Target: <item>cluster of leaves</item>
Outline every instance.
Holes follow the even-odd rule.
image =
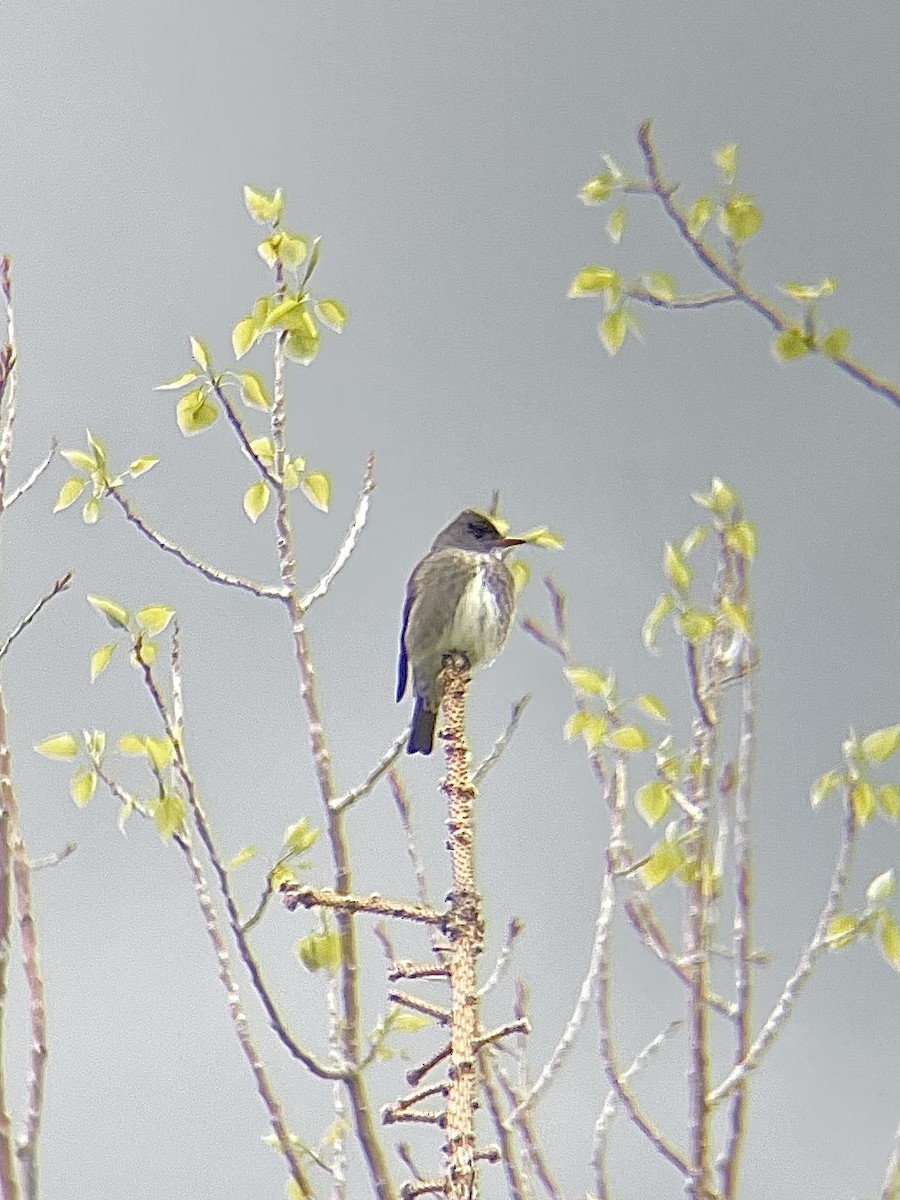
[[[547,526],[540,526],[523,533],[513,535],[528,544],[548,549],[563,549],[564,539],[561,534],[551,531]],[[517,592],[521,591],[529,582],[531,575],[530,565],[523,559],[519,558],[507,559],[507,565],[511,571]],[[495,513],[481,513],[492,522],[504,538],[509,535],[511,526],[507,520]]]
[[[405,1060],[408,1056],[405,1051],[397,1051],[388,1044],[392,1034],[410,1035],[432,1026],[434,1019],[395,1005],[385,1016],[380,1018],[369,1036],[370,1048],[363,1065],[367,1066],[374,1061],[389,1061],[398,1056]]]
[[[53,511],[62,511],[76,502],[87,487],[91,486],[92,494],[83,507],[82,518],[86,524],[95,524],[100,517],[102,500],[112,489],[121,486],[126,475],[136,479],[160,462],[158,458],[148,456],[137,459],[122,474],[115,474],[109,469],[107,449],[88,429],[87,436],[89,452],[77,450],[62,450],[61,455],[77,470],[77,474],[71,477],[63,484]]]
[[[589,264],[575,276],[568,293],[571,298],[603,296],[608,313],[598,327],[599,336],[610,357],[619,352],[629,332],[640,338],[643,330],[629,303],[635,299],[663,306],[691,306],[691,298],[680,295],[675,278],[667,272],[646,271],[636,279],[624,279],[616,268]],[[714,218],[730,260],[737,263],[742,246],[759,232],[764,217],[753,196],[737,189],[738,146],[734,142],[717,150],[713,156],[720,175],[719,185],[712,193],[699,196],[684,217],[688,237],[698,248],[706,249],[706,230]],[[831,358],[842,358],[849,348],[850,332],[841,326],[819,337],[816,302],[834,292],[837,282],[831,277],[817,286],[786,282],[780,290],[803,306],[801,322],[779,332],[773,343],[773,352],[781,362],[795,361],[816,348]],[[629,193],[647,194],[648,184],[630,179],[610,157],[605,156],[607,170],[588,181],[580,191],[580,198],[589,207],[604,204],[614,195],[623,201],[610,214],[605,228],[612,244],[619,245],[626,229],[628,212],[624,202]]]

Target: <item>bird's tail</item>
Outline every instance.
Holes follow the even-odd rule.
[[[437,713],[427,708],[421,697],[417,696],[413,716],[410,736],[407,745],[407,750],[409,754],[419,753],[427,755],[432,753]]]

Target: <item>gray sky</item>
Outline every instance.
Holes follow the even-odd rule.
[[[714,185],[713,148],[738,140],[742,187],[757,194],[766,222],[748,250],[748,277],[769,295],[782,280],[839,279],[826,319],[852,328],[854,353],[875,370],[897,379],[897,5],[785,4],[386,4],[93,3],[66,5],[7,4],[2,27],[0,247],[14,256],[22,380],[14,478],[22,478],[56,433],[64,446],[81,446],[89,424],[120,464],[152,452],[163,462],[132,489],[136,504],[159,528],[228,570],[275,579],[271,527],[248,525],[239,502],[252,477],[223,425],[188,441],[175,428],[173,397],[151,389],[187,367],[187,334],[201,335],[230,366],[230,328],[267,285],[240,186],[285,187],[290,229],[325,238],[318,286],[348,304],[351,323],[310,369],[291,372],[292,445],[335,479],[331,516],[298,507],[303,578],[316,579],[346,525],[370,448],[379,462],[370,525],[354,560],[311,622],[324,710],[340,784],[359,781],[408,717],[392,703],[399,615],[407,572],[450,516],[502,488],[504,511],[518,528],[547,523],[568,538],[564,554],[529,553],[569,594],[578,658],[616,671],[626,692],[655,691],[685,714],[681,658],[670,639],[657,659],[640,647],[640,626],[661,587],[661,546],[697,520],[689,496],[717,473],[737,486],[762,536],[754,589],[762,651],[759,777],[756,798],[758,942],[774,959],[759,980],[755,1020],[764,1018],[811,930],[822,900],[838,834],[837,806],[810,813],[808,783],[836,763],[848,724],[867,730],[897,721],[898,411],[821,361],[778,367],[763,323],[732,306],[694,314],[645,314],[646,341],[608,360],[594,333],[601,306],[564,297],[573,274],[587,262],[673,272],[685,290],[705,287],[705,279],[650,202],[634,203],[621,247],[608,245],[604,210],[584,209],[576,194],[607,152],[637,171],[636,127],[651,115],[665,168],[691,198]],[[95,592],[128,604],[171,603],[183,620],[190,755],[226,853],[254,841],[272,856],[289,821],[318,817],[284,624],[266,605],[200,581],[144,543],[110,510],[95,529],[50,513],[62,467],[11,516],[3,558],[4,629],[68,566],[78,579],[7,660],[13,739],[31,853],[78,841],[78,854],[36,880],[51,1024],[51,1062],[42,1165],[47,1200],[205,1200],[282,1195],[281,1161],[258,1143],[266,1122],[230,1029],[213,961],[180,859],[137,823],[122,840],[107,796],[78,812],[67,797],[65,768],[31,755],[30,744],[61,729],[151,730],[151,713],[136,676],[119,662],[92,689],[87,660],[108,630],[82,599]],[[543,1062],[571,1009],[587,962],[606,828],[582,753],[559,736],[572,702],[552,658],[520,632],[474,694],[473,739],[486,749],[519,694],[535,693],[521,735],[482,798],[480,868],[495,949],[512,912],[528,924],[516,968],[531,982],[536,1023],[531,1061]],[[897,978],[867,945],[826,961],[754,1086],[745,1180],[754,1198],[874,1195],[899,1114]],[[590,1128],[604,1097],[592,1029],[541,1114],[552,1159],[568,1196],[585,1192]],[[616,1031],[625,1058],[678,1011],[674,985],[621,931]],[[362,890],[407,891],[411,887],[390,799],[382,790],[360,807],[351,829]],[[320,987],[291,958],[308,919],[273,911],[259,939],[289,1009],[319,1039]],[[614,1162],[617,1198],[680,1194],[678,1180],[623,1127]],[[411,763],[407,776],[438,896],[444,886],[437,760]],[[646,1073],[640,1092],[676,1138],[683,1134],[680,1043]],[[260,1035],[299,1128],[313,1136],[319,1095],[285,1063],[260,1022]],[[863,836],[856,891],[898,859],[897,829],[877,821]],[[366,1005],[370,1026],[383,1006],[382,967],[373,949]],[[259,892],[261,864],[247,866],[239,882],[248,907]],[[532,583],[522,610],[547,617],[541,588]],[[389,1098],[398,1073],[388,1066],[374,1085],[378,1101]],[[486,1196],[502,1195],[500,1171],[485,1175]],[[8,1058],[14,1096],[22,1074],[21,1055]]]

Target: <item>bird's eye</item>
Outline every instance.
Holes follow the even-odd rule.
[[[478,523],[472,522],[469,527],[471,533],[479,540],[483,539],[488,533],[488,527],[483,523]]]

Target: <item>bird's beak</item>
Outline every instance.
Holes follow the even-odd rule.
[[[526,544],[526,539],[518,538],[505,538],[496,543],[497,546],[504,549],[524,544]]]

